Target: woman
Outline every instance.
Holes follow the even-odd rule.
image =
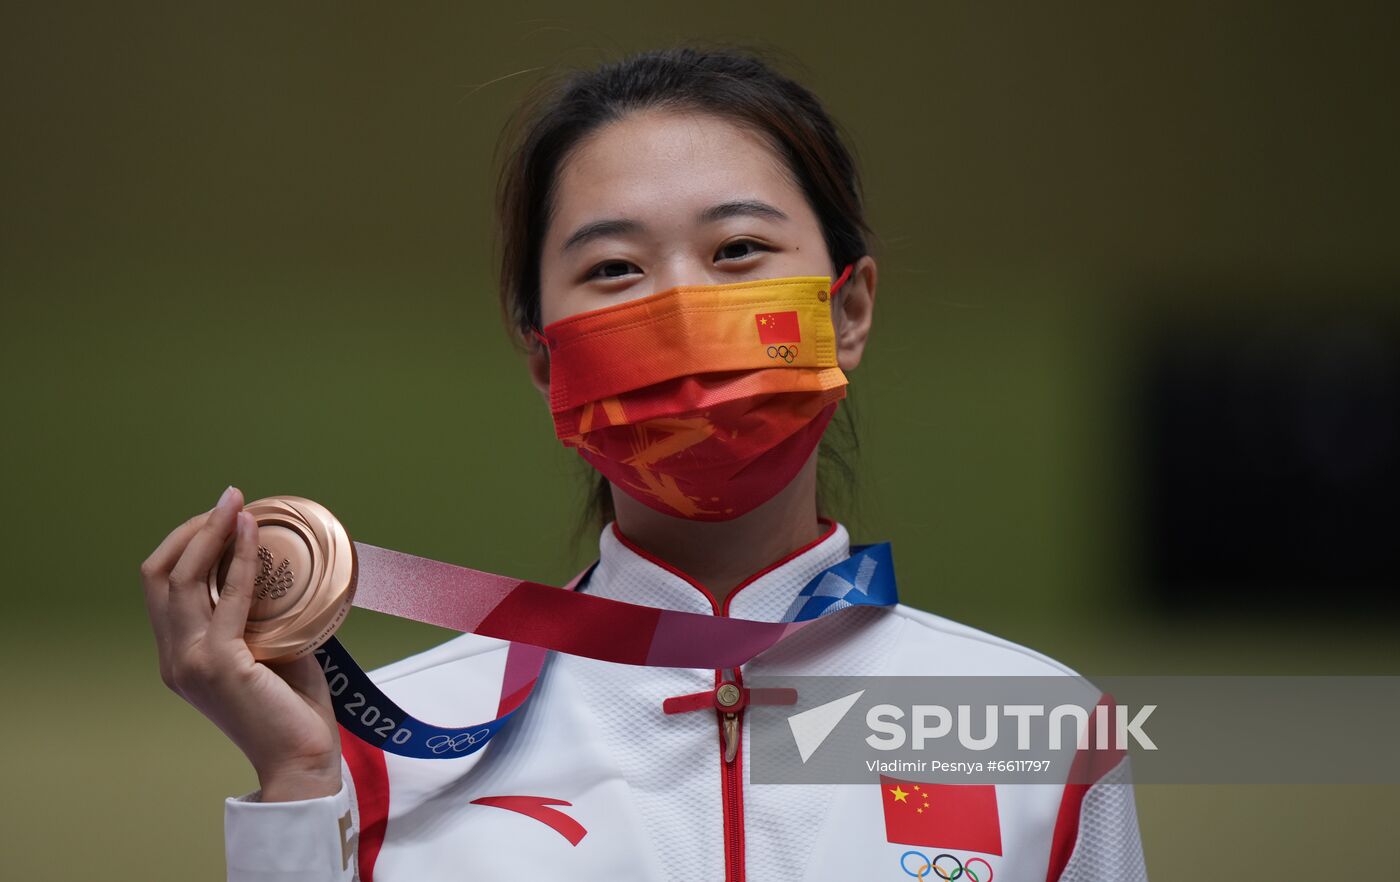
[[[524,347],[531,380],[552,408],[557,434],[598,470],[599,556],[576,590],[651,607],[776,623],[813,577],[853,555],[846,527],[820,513],[817,445],[868,342],[877,283],[854,165],[831,120],[811,93],[749,55],[679,49],[642,54],[574,77],[531,108],[511,153],[499,193],[503,311]],[[910,857],[909,839],[894,834],[876,786],[750,787],[746,715],[720,712],[708,695],[751,674],[1064,675],[1070,671],[1030,650],[906,606],[853,608],[817,622],[751,662],[730,670],[619,665],[575,655],[552,654],[524,711],[486,749],[452,762],[405,758],[377,750],[337,728],[323,674],[312,658],[273,668],[254,662],[241,638],[254,566],[255,527],[232,486],[215,508],[174,530],[141,568],[166,683],[212,719],[243,750],[259,775],[260,790],[225,803],[229,879],[754,879],[951,878],[1019,880],[1145,879],[1125,759],[1085,785],[996,786],[988,828]],[[496,715],[509,643],[468,634],[374,672],[373,680],[402,707],[422,719],[476,720]],[[801,359],[807,370],[712,373],[721,359],[698,316],[709,308],[812,283],[830,344],[822,355],[778,311],[752,313],[750,329],[775,368]],[[648,396],[590,397],[579,389],[636,371],[665,369],[672,371]],[[237,553],[214,612],[198,586],[232,533]],[[786,393],[727,399],[717,392],[761,375],[795,383]],[[651,415],[644,428],[616,430],[620,412],[638,407]],[[651,338],[625,334],[648,322]]]

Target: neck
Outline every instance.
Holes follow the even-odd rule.
[[[639,502],[613,484],[612,493],[618,529],[629,540],[657,558],[664,560],[710,591],[721,604],[737,584],[800,547],[815,541],[824,530],[816,511],[816,473],[817,453],[815,449],[799,473],[773,498],[741,516],[727,521],[695,521],[660,513]]]

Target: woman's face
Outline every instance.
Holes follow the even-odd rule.
[[[799,275],[835,275],[818,219],[782,159],[762,137],[723,118],[705,114],[654,110],[635,113],[601,128],[579,144],[561,164],[540,258],[542,325],[586,311],[658,293],[679,285],[703,285]],[[854,368],[865,339],[874,285],[873,259],[864,256],[837,300],[844,315],[836,316],[841,367]],[[548,363],[542,359],[531,367],[537,387],[548,389]]]

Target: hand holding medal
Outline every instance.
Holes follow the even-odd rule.
[[[340,736],[327,684],[315,659],[308,655],[272,667],[259,661],[250,651],[245,634],[260,568],[257,552],[260,542],[259,527],[252,514],[241,512],[242,497],[237,488],[229,487],[214,508],[191,518],[171,532],[140,566],[148,614],[155,634],[161,675],[165,684],[205,715],[239,747],[257,772],[264,802],[294,800],[334,794],[340,787]],[[209,574],[217,563],[221,592],[219,604],[210,603]],[[291,607],[290,590],[274,600]],[[266,603],[257,615],[265,617]],[[226,546],[230,553],[219,559]]]

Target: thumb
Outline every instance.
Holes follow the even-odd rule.
[[[234,556],[227,571],[208,630],[209,637],[215,640],[242,640],[254,592],[254,585],[258,570],[256,555],[257,543],[257,528],[254,516],[246,511],[240,511],[236,517]]]

